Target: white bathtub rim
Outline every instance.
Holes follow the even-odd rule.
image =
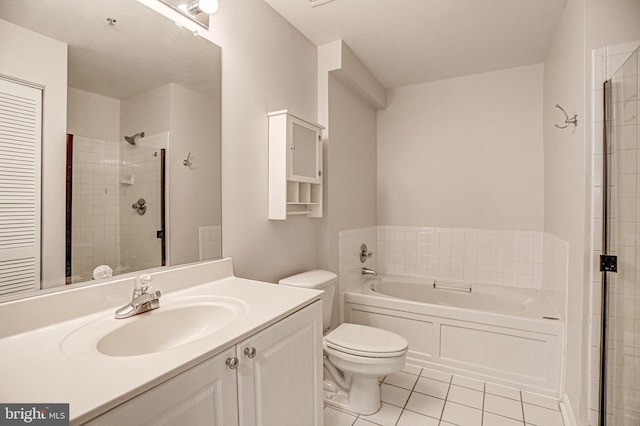
[[[362,285],[344,293],[343,310],[349,304],[393,310],[407,314],[417,314],[428,315],[436,317],[476,323],[479,322],[507,329],[524,330],[532,330],[536,332],[553,335],[562,335],[564,327],[563,321],[546,319],[514,316],[509,314],[472,310],[473,309],[423,303],[388,296],[373,294]]]
[[[354,293],[379,297],[400,300],[417,304],[428,304],[434,306],[440,306],[460,310],[470,310],[483,313],[501,315],[508,317],[520,317],[534,320],[538,319],[542,321],[562,323],[564,322],[558,311],[544,290],[538,289],[501,286],[476,282],[471,283],[458,280],[451,280],[437,279],[430,277],[420,277],[393,275],[380,275],[376,277],[368,277],[344,291],[345,298],[348,293]],[[457,283],[468,283],[472,285],[472,288],[494,291],[505,291],[524,294],[538,298],[546,307],[544,314],[540,312],[535,316],[520,315],[510,312],[500,312],[448,305],[431,304],[426,302],[417,301],[370,291],[371,282],[376,280],[395,281],[430,285],[434,280]],[[558,318],[556,319],[546,319],[542,317]]]

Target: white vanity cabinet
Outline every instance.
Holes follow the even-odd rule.
[[[237,345],[239,362],[238,373],[239,416],[241,425],[287,426],[308,425],[322,426],[322,319],[321,304],[316,302],[310,306],[247,339]]]
[[[267,426],[308,425],[322,426],[322,367],[321,328],[322,316],[321,303],[317,301],[290,315],[206,361],[120,405],[87,423],[89,425],[156,425],[205,426],[209,425],[232,426],[240,425],[247,426],[260,425]]]
[[[84,424],[93,426],[134,425],[171,425],[182,426],[197,425],[238,426],[236,372],[227,367],[226,360],[235,358],[235,347],[231,347],[222,353],[155,387]]]
[[[322,126],[292,115],[286,110],[269,113],[269,219],[284,220],[289,215],[304,215],[310,217],[322,217]]]

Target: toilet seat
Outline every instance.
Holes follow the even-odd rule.
[[[352,355],[365,357],[378,358],[389,358],[402,356],[406,353],[408,346],[408,342],[402,337],[394,333],[382,329],[356,324],[343,323],[333,331],[324,337],[324,343],[329,348]]]

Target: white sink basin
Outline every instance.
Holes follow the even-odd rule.
[[[238,299],[213,296],[193,296],[189,297],[160,299],[160,308],[125,319],[115,319],[112,314],[89,323],[79,328],[67,336],[62,343],[62,350],[69,355],[76,356],[95,354],[118,357],[145,355],[166,351],[204,339],[222,330],[244,315],[247,310],[245,304]]]

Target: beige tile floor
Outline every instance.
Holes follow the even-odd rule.
[[[558,404],[556,400],[516,389],[413,366],[407,366],[404,371],[385,377],[381,385],[382,407],[377,413],[367,416],[344,412],[329,406],[324,407],[324,426],[453,426],[564,426]]]

